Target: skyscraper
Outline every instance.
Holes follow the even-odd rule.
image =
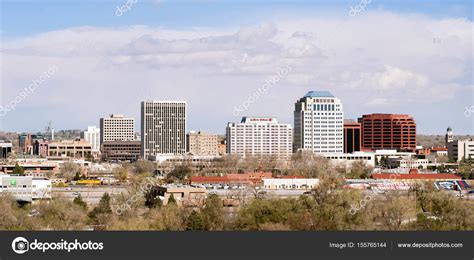
[[[358,120],[362,128],[362,147],[366,149],[373,149],[371,150],[384,149],[413,150],[416,148],[416,124],[413,117],[405,114],[370,114],[368,115],[364,115],[360,118]]]
[[[102,144],[107,141],[130,141],[134,140],[135,134],[134,135],[135,124],[135,120],[132,118],[127,118],[122,115],[118,114],[113,114],[106,118],[100,118],[100,126],[101,134],[100,143]]]
[[[163,155],[174,155],[185,154],[186,150],[186,108],[187,106],[185,101],[143,101],[141,104],[141,127],[142,157],[148,160],[150,156]]]
[[[228,123],[226,130],[227,148],[227,154],[235,154],[243,157],[248,156],[256,156],[260,157],[269,156],[273,156],[279,159],[289,159],[292,154],[292,128],[290,124],[281,123],[280,124],[276,118],[258,117],[243,117],[240,123]]]
[[[320,154],[343,153],[343,106],[340,100],[327,91],[310,91],[295,103],[294,118],[294,151],[303,150],[308,150]]]

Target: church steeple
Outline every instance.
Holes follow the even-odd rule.
[[[451,142],[454,141],[454,135],[451,127],[448,127],[447,130],[445,137],[445,141],[446,145]]]

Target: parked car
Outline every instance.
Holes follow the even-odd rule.
[[[78,192],[73,192],[72,194],[75,196],[79,196],[82,195]]]

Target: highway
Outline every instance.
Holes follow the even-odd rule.
[[[128,187],[126,186],[108,186],[103,185],[99,186],[80,186],[58,187],[53,187],[52,192],[54,198],[61,197],[72,200],[80,194],[85,202],[89,204],[98,204],[100,200],[104,193],[109,193],[112,197],[112,195],[119,194],[126,191]]]
[[[105,192],[109,193],[111,196],[120,194],[121,192],[126,193],[129,186],[109,185],[111,186],[102,185],[100,186],[81,186],[59,187],[53,187],[53,197],[63,197],[72,200],[80,194],[85,202],[93,205],[98,203]],[[257,196],[265,198],[294,198],[301,195],[308,190],[271,190],[261,189],[257,190],[253,189],[245,189],[241,190],[231,189],[207,189],[208,194],[216,194],[220,197],[244,197],[249,199],[257,197]],[[474,200],[474,194],[465,195],[462,199]],[[459,193],[453,191],[451,195],[455,196]],[[365,193],[370,195],[370,191],[366,190]]]

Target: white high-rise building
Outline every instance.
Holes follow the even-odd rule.
[[[141,103],[141,129],[142,155],[144,159],[149,159],[150,157],[164,155],[178,155],[186,153],[186,113],[187,106],[185,101],[145,101]]]
[[[228,123],[226,130],[226,149],[228,154],[235,154],[243,157],[248,156],[274,156],[281,159],[289,159],[292,154],[292,130],[291,124],[279,123],[276,118],[258,117],[243,117],[241,123]]]
[[[101,144],[108,141],[130,141],[134,140],[135,136],[134,130],[135,126],[135,122],[134,118],[127,118],[122,115],[118,114],[113,114],[106,118],[101,118],[100,121],[101,138],[100,141]]]
[[[326,154],[343,153],[343,123],[344,119],[343,106],[340,100],[327,91],[310,91],[295,103],[294,118],[294,151],[303,150],[308,150],[320,154]]]
[[[93,152],[99,152],[100,150],[100,128],[98,128],[95,126],[88,126],[87,132],[86,130],[84,133],[84,138],[90,145],[91,143],[92,151]]]

